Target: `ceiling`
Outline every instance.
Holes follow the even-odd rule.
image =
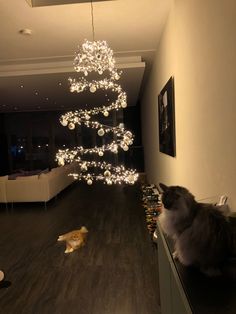
[[[0,24],[1,28],[0,37],[1,48],[0,53],[0,112],[6,112],[37,111],[80,108],[89,105],[105,104],[113,96],[109,95],[104,96],[100,91],[92,96],[87,93],[76,94],[69,92],[68,77],[76,78],[79,74],[73,70],[73,61],[78,44],[83,43],[84,39],[92,40],[92,18],[91,3],[84,0],[79,1],[71,0],[14,0],[8,1],[0,1]],[[101,1],[97,0],[92,3],[94,20],[95,40],[106,40],[114,52],[117,68],[121,69],[123,74],[119,82],[127,93],[129,105],[135,105],[146,78],[171,4],[171,0],[111,0]],[[53,5],[56,1],[58,3],[81,2],[67,4]],[[32,1],[33,8],[28,5]]]

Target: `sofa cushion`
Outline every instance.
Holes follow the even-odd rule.
[[[47,168],[43,170],[40,172],[40,176],[42,174],[45,174],[49,172],[49,168]]]
[[[22,173],[13,173],[15,174],[10,174],[8,177],[9,180],[15,180],[18,176],[22,176]]]
[[[28,171],[26,171],[20,176],[32,176],[37,175],[43,170],[32,170]]]
[[[53,172],[58,170],[60,168],[58,167],[54,167],[56,168],[52,168],[51,171]]]
[[[37,177],[40,179],[43,179],[48,178],[49,172],[45,173],[44,172],[40,173],[41,174]]]
[[[18,180],[38,180],[39,175],[38,177],[38,175],[34,175],[30,176],[19,176],[15,179]]]

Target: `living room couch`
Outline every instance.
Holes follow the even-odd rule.
[[[58,194],[68,186],[74,182],[73,176],[69,176],[69,173],[72,173],[76,171],[76,164],[73,163],[68,165],[61,167],[54,168],[50,171],[47,172],[43,171],[33,175],[23,175],[19,174],[13,179],[8,176],[0,177],[0,203],[5,203],[7,206],[7,203],[24,202],[47,202]]]

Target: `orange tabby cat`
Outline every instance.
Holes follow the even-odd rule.
[[[81,247],[85,244],[85,240],[87,236],[88,231],[86,227],[84,226],[82,226],[79,230],[75,230],[65,234],[59,236],[57,241],[66,241],[66,248],[65,253],[70,253],[77,249]]]

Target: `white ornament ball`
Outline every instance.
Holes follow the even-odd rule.
[[[105,133],[105,132],[102,128],[100,129],[99,129],[97,133],[99,136],[103,136]]]
[[[99,156],[103,156],[104,155],[103,151],[99,151],[98,154]]]
[[[63,126],[67,126],[68,122],[66,119],[63,119],[60,121]]]
[[[105,176],[107,177],[111,175],[111,172],[108,170],[107,169],[104,173],[104,177]]]
[[[86,120],[89,120],[90,119],[90,115],[86,114],[85,117]]]
[[[112,185],[112,180],[108,179],[110,180],[106,180],[106,182],[108,185]]]
[[[93,181],[90,179],[88,179],[87,182],[88,185],[92,185]]]
[[[95,85],[91,85],[90,90],[91,94],[92,93],[96,92],[96,86]]]
[[[4,274],[3,271],[0,270],[0,280],[1,282],[4,278]]]
[[[126,108],[127,107],[127,103],[124,101],[122,101],[121,106],[122,108]]]
[[[107,117],[109,116],[109,112],[108,111],[104,111],[103,114],[106,118]]]
[[[75,124],[71,122],[68,124],[68,128],[71,130],[75,129]]]

